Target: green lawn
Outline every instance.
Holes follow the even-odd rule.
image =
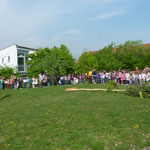
[[[124,92],[116,93],[100,92],[89,92],[85,91],[73,92],[66,92],[65,90],[69,86],[60,86],[58,87],[54,87],[31,89],[9,90],[0,91],[0,150],[10,149],[11,150],[104,150],[115,149],[121,150],[150,148],[150,99],[139,99],[141,98],[127,96]],[[90,85],[87,84],[83,85],[78,85],[78,87],[88,87],[92,88],[105,87],[105,85]]]

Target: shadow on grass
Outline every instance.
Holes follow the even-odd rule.
[[[11,96],[11,94],[7,94],[9,95],[5,95],[1,97],[0,96],[0,100],[4,100],[6,98]]]

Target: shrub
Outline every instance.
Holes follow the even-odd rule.
[[[5,78],[9,78],[13,73],[14,75],[14,69],[9,67],[0,67],[0,75]]]
[[[109,80],[111,81],[107,82],[107,90],[108,92],[112,92],[113,89],[117,89],[118,87],[117,83],[113,80]]]
[[[140,86],[136,81],[133,86],[129,86],[126,91],[127,91],[127,94],[131,96],[140,97],[140,91],[142,95],[145,99],[146,98],[150,97],[150,85],[145,83],[142,83]]]

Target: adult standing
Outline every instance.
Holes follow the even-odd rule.
[[[95,69],[93,69],[92,76],[93,83],[96,84],[97,74]]]
[[[26,79],[27,88],[31,87],[30,86],[30,79],[28,75]]]
[[[14,78],[12,76],[10,79],[10,88],[13,89],[14,89]]]
[[[24,84],[23,88],[26,88],[26,79],[24,77],[23,82],[23,86]]]
[[[39,81],[40,87],[42,87],[42,83],[43,77],[41,72],[39,75]]]
[[[0,75],[0,88],[2,91],[3,87],[3,79]]]
[[[18,79],[18,85],[19,83],[18,88],[21,89],[22,89],[22,83],[23,81],[21,77]]]
[[[88,75],[89,79],[89,83],[92,83],[92,71],[89,71]]]

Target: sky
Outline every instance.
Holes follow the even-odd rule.
[[[74,57],[77,58],[81,55],[84,50],[91,51],[99,50],[106,46],[112,42],[119,44],[123,43],[128,40],[141,40],[145,43],[150,43],[150,0],[71,0],[5,0],[0,0],[0,50],[13,44],[17,44],[23,46],[34,48],[47,47],[59,46],[64,43],[67,46]]]

